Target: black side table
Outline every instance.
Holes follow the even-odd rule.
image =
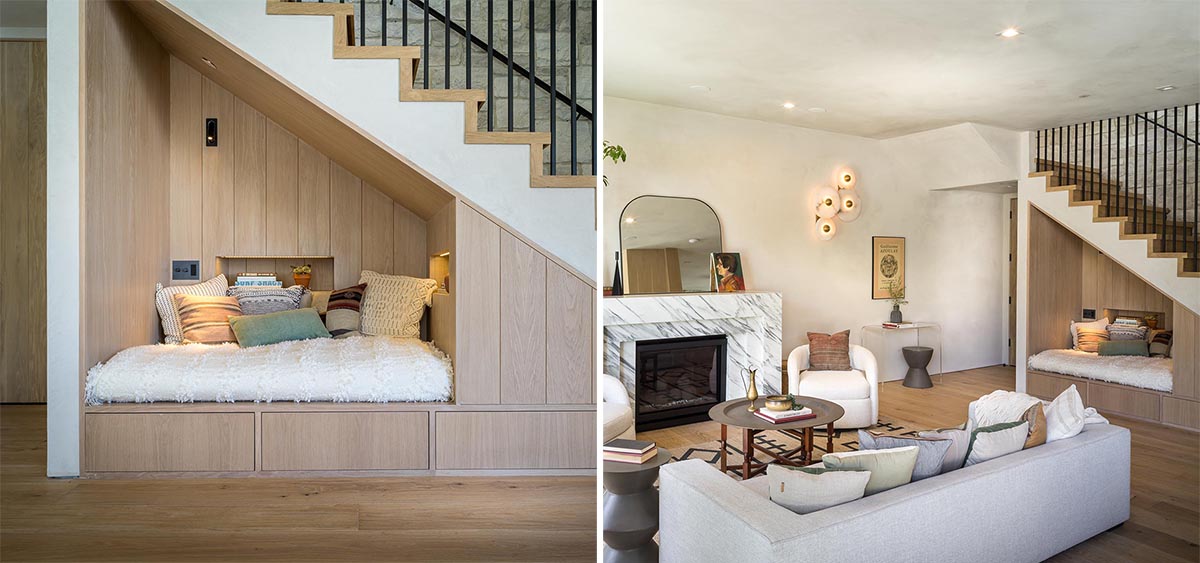
[[[657,456],[642,464],[631,464],[605,461],[603,467],[604,488],[603,536],[606,544],[604,555],[605,563],[624,563],[631,562],[646,563],[658,561],[658,545],[652,540],[659,528],[659,491],[654,485],[659,475],[659,468],[669,462],[672,453],[659,447]]]
[[[929,388],[933,386],[927,367],[932,358],[934,348],[922,346],[908,346],[901,349],[909,368],[903,381],[903,386],[913,388]]]

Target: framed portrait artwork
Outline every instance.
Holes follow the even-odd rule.
[[[712,253],[710,260],[710,283],[712,290],[719,292],[728,292],[745,291],[745,285],[741,259],[739,253]]]
[[[905,237],[873,236],[872,241],[872,299],[877,300],[904,296],[905,286]]]

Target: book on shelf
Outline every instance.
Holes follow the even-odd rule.
[[[284,285],[279,281],[266,281],[244,280],[238,279],[235,283],[235,287],[281,287]]]
[[[755,416],[773,423],[782,423],[798,421],[816,417],[816,415],[810,408],[806,407],[798,410],[778,411],[771,411],[767,409],[760,408],[754,412]]]
[[[277,274],[273,272],[243,272],[235,275],[235,277],[239,278],[248,277],[263,277],[274,278]]]
[[[656,442],[624,439],[614,439],[604,444],[603,449],[606,452],[611,452],[627,454],[642,454],[656,447]]]
[[[658,453],[656,446],[641,454],[629,453],[622,453],[610,451],[604,451],[603,456],[604,460],[607,461],[622,463],[641,464],[646,462],[656,457]]]

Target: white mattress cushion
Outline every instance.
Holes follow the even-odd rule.
[[[849,399],[866,399],[870,397],[870,386],[862,372],[856,371],[815,371],[811,370],[801,373],[798,389],[792,390],[793,394],[809,396],[830,400]]]
[[[239,401],[426,402],[451,400],[452,376],[450,360],[433,345],[416,339],[359,336],[345,339],[317,339],[294,341],[242,349],[236,344],[207,345],[203,344],[138,346],[121,351],[108,361],[89,369],[85,391],[88,404],[112,402],[228,402]]]
[[[1054,349],[1041,352],[1029,358],[1028,367],[1035,370],[1069,375],[1166,392],[1170,392],[1173,387],[1173,362],[1172,358],[1131,356],[1099,356],[1098,354],[1073,350]]]

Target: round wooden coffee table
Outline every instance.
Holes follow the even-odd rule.
[[[750,403],[746,398],[726,401],[712,407],[709,412],[710,419],[721,424],[720,444],[721,448],[720,465],[721,472],[731,472],[744,480],[766,472],[767,466],[772,460],[777,463],[792,466],[804,466],[812,463],[813,431],[815,427],[826,426],[828,438],[827,451],[833,451],[833,423],[845,415],[844,409],[833,402],[813,397],[795,396],[796,402],[811,409],[816,416],[808,419],[777,424],[764,420],[748,410]],[[800,446],[781,453],[772,451],[754,443],[754,437],[765,431],[777,431],[799,440]],[[738,427],[742,432],[742,464],[730,468],[728,462],[729,447],[728,426]],[[761,462],[755,459],[755,450],[768,456],[771,460]],[[759,408],[764,408],[765,398],[758,398],[755,403]]]

